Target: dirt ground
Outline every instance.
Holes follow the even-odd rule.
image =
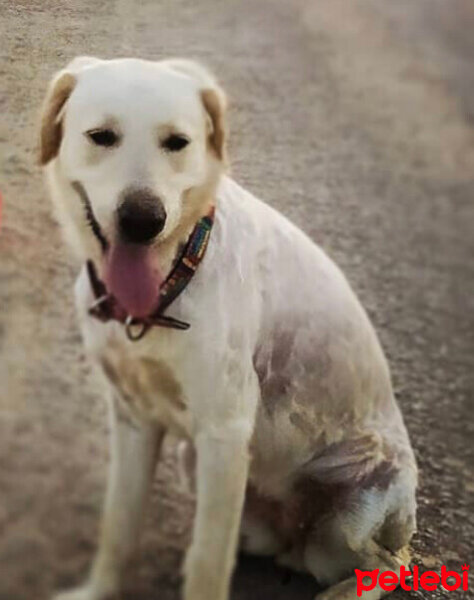
[[[474,322],[474,36],[474,6],[471,0],[265,0],[241,1],[70,0],[8,0],[0,4],[0,188],[5,200],[0,242],[0,600],[47,600],[52,590],[79,582],[94,551],[107,459],[107,432],[100,386],[84,358],[72,305],[72,284],[77,268],[63,248],[35,161],[37,111],[49,76],[75,55],[164,57],[173,54],[201,58],[215,69],[231,97],[231,152],[234,177],[298,223],[336,259],[348,276],[376,324],[392,366],[396,392],[406,418],[420,466],[419,531],[413,543],[416,560],[424,569],[472,562],[474,546],[474,426],[473,422]],[[158,471],[139,560],[130,570],[125,598],[137,600],[178,600],[180,581],[179,566],[188,538],[193,504],[176,483],[173,446],[170,442]],[[234,583],[233,600],[310,600],[318,589],[312,579],[287,574],[266,561],[241,558]],[[393,598],[441,598],[442,593],[396,591]],[[473,597],[474,579],[469,592],[455,592],[457,599]]]

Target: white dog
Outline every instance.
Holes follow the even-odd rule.
[[[192,61],[103,60],[80,57],[54,77],[45,103],[41,131],[41,158],[65,236],[84,264],[74,292],[86,349],[108,379],[111,392],[112,462],[99,550],[88,582],[80,589],[60,595],[63,600],[103,600],[119,592],[124,565],[134,553],[147,494],[164,435],[171,430],[189,442],[196,455],[197,507],[192,542],[185,561],[184,600],[227,600],[237,547],[255,553],[275,555],[281,563],[310,572],[328,588],[320,598],[349,600],[356,597],[355,568],[397,570],[408,561],[407,546],[415,528],[416,465],[404,425],[392,391],[388,367],[373,328],[343,275],[325,254],[289,221],[225,176],[225,96],[210,74]],[[378,586],[369,593],[372,600],[385,592]]]

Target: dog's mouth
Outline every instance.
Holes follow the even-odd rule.
[[[148,317],[159,308],[160,300],[160,289],[164,281],[155,253],[150,246],[128,243],[116,240],[110,243],[95,216],[85,188],[80,182],[76,181],[71,184],[80,197],[84,207],[86,219],[102,250],[102,262],[100,270],[103,276],[103,282],[98,276],[94,265],[94,279],[100,292],[100,297],[105,297],[109,300],[107,305],[111,311],[113,309],[113,318],[123,318],[123,315],[140,319]]]
[[[71,185],[81,199],[84,209],[87,222],[98,241],[103,252],[106,253],[109,247],[109,243],[99,223],[95,217],[88,195],[82,183],[78,181],[72,181]]]

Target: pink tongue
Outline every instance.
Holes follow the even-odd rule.
[[[115,298],[123,309],[131,316],[141,318],[148,316],[152,311],[158,307],[160,286],[163,282],[163,278],[158,268],[153,264],[151,248],[117,242],[110,249],[106,258],[105,269],[105,282],[109,291]]]

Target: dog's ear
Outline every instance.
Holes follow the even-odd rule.
[[[214,77],[205,67],[194,61],[188,60],[174,59],[165,62],[172,68],[195,79],[198,83],[201,89],[200,93],[202,102],[208,117],[208,135],[209,147],[219,160],[226,162],[226,140],[227,136],[226,125],[226,118],[227,101],[226,96],[222,89],[217,83]]]
[[[62,121],[61,123],[62,110],[76,84],[76,79],[70,72],[63,72],[54,79],[47,94],[43,107],[41,119],[40,134],[39,164],[43,166],[50,162],[58,153],[62,136]]]
[[[206,111],[210,119],[208,130],[208,136],[210,147],[219,159],[224,162],[226,161],[226,139],[227,135],[225,122],[226,102],[226,98],[220,88],[207,88],[201,91],[201,98]]]
[[[75,87],[77,80],[77,74],[83,69],[99,62],[99,59],[86,56],[82,56],[74,59],[70,62],[66,68],[55,75],[50,85],[43,105],[41,117],[39,148],[39,163],[42,167],[51,161],[58,154],[62,136],[62,120],[65,105]]]

